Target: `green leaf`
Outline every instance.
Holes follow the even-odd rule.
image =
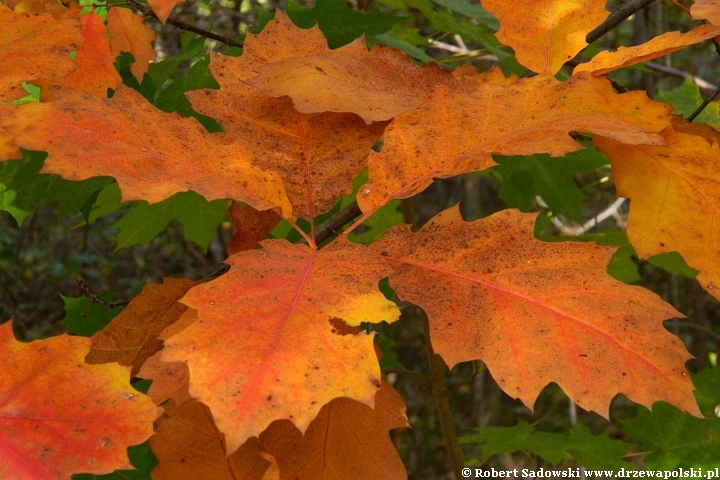
[[[671,273],[674,273],[691,279],[696,277],[698,271],[687,265],[687,264],[678,252],[671,252],[662,254],[650,257],[646,260],[652,265],[665,270]]]
[[[718,416],[716,412],[720,403],[720,368],[709,368],[697,374],[691,374],[692,381],[696,388],[694,393],[700,409],[703,414],[706,418],[712,418]]]
[[[192,65],[187,72],[173,81],[166,87],[158,93],[154,101],[155,106],[161,110],[167,112],[177,112],[183,116],[196,118],[209,132],[217,132],[222,131],[222,127],[215,120],[210,117],[200,114],[193,109],[189,101],[184,94],[187,91],[201,89],[220,89],[219,85],[212,75],[209,70],[209,64],[210,60],[209,56],[205,56]]]
[[[619,440],[612,439],[605,435],[591,435],[584,426],[580,425],[572,429],[567,433],[555,433],[538,431],[525,422],[520,422],[512,427],[485,427],[476,429],[477,433],[459,438],[461,444],[482,443],[482,456],[471,464],[482,464],[494,455],[519,451],[531,451],[551,464],[556,465],[564,460],[574,458],[580,465],[590,469],[616,471],[633,466],[619,458],[632,446]]]
[[[81,208],[90,197],[98,191],[114,181],[111,177],[95,177],[81,181],[71,181],[63,179],[59,175],[39,174],[47,154],[43,152],[23,151],[23,159],[0,162],[0,191],[3,197],[0,203],[0,209],[8,211],[20,225],[30,213],[45,203],[57,202],[56,209],[61,216],[65,216]]]
[[[373,35],[385,33],[401,20],[397,17],[374,9],[369,12],[357,11],[349,8],[345,0],[317,0],[313,9],[306,9],[292,2],[288,2],[287,12],[293,22],[301,28],[309,28],[316,23],[326,38],[330,49],[338,48],[351,42],[362,35]]]
[[[20,104],[39,102],[40,100],[40,93],[41,89],[30,83],[26,82],[22,82],[22,88],[29,94],[24,97],[10,102],[0,102],[0,105],[5,104],[9,104],[22,105]]]
[[[493,31],[499,30],[500,25],[496,18],[490,14],[482,7],[480,3],[468,0],[434,0],[434,2],[449,9],[473,19],[477,21],[482,25]]]
[[[71,332],[77,335],[88,337],[103,329],[116,316],[123,310],[123,306],[110,308],[100,303],[94,302],[89,298],[84,296],[75,298],[61,296],[65,305],[65,316],[61,323],[67,327]],[[100,296],[100,299],[108,302],[112,302],[112,297],[108,294]]]
[[[652,413],[644,407],[639,407],[639,416],[620,421],[627,436],[639,445],[642,450],[651,452],[643,461],[647,470],[666,470],[681,467],[695,467],[712,468],[720,466],[720,417],[700,419],[681,411],[665,402],[658,402],[653,405]]]
[[[491,168],[503,178],[499,194],[509,207],[517,208],[524,212],[533,211],[537,196],[541,197],[552,213],[577,222],[582,221],[582,203],[587,197],[578,187],[573,178],[575,174],[596,170],[607,164],[607,158],[588,143],[585,149],[570,153],[560,158],[553,158],[545,154],[537,154],[529,156],[492,156],[499,165]]]
[[[381,370],[393,369],[396,370],[405,370],[404,366],[397,358],[392,350],[392,342],[390,339],[376,335],[374,338],[375,343],[379,346],[382,353],[382,357],[379,362]]]
[[[151,480],[150,470],[158,463],[150,448],[148,441],[139,445],[133,446],[127,449],[128,458],[136,470],[119,470],[109,474],[104,475],[88,474],[76,474],[72,476],[72,480]]]
[[[117,249],[126,248],[137,244],[148,243],[164,230],[173,219],[178,219],[182,224],[186,238],[196,243],[203,251],[207,251],[208,244],[215,238],[219,224],[226,220],[227,200],[217,200],[210,202],[200,195],[192,191],[177,193],[169,198],[158,203],[150,204],[139,202],[135,208],[112,226],[120,229],[117,239]]]
[[[426,54],[424,50],[403,40],[399,39],[387,34],[382,34],[380,35],[375,35],[368,38],[368,42],[370,45],[381,44],[400,50],[413,59],[424,64],[435,60],[433,58]],[[428,44],[425,39],[425,44]]]
[[[656,100],[669,104],[675,108],[674,113],[682,115],[686,117],[693,113],[704,101],[700,93],[699,87],[693,83],[691,79],[686,77],[681,85],[671,91],[663,90],[659,91]],[[714,100],[704,108],[694,121],[706,123],[716,128],[720,129],[720,102]]]

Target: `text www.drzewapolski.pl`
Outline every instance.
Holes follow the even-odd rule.
[[[720,480],[720,469],[718,468],[704,470],[700,468],[680,468],[672,470],[627,470],[623,468],[619,472],[599,470],[585,470],[584,473],[586,478],[610,478],[614,477],[625,478],[650,478],[666,480],[673,478],[702,478],[707,480],[716,479]],[[579,468],[570,468],[555,470],[546,470],[542,468],[538,470],[523,469],[499,470],[492,468],[487,470],[476,468],[464,468],[461,475],[465,478],[581,478],[583,471]]]

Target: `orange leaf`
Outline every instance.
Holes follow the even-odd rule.
[[[148,70],[149,62],[154,61],[156,57],[152,42],[156,39],[154,31],[143,24],[143,17],[135,14],[129,9],[115,7],[109,9],[107,15],[107,31],[112,36],[110,44],[113,57],[117,57],[123,52],[130,52],[136,60],[131,66],[132,73],[141,82],[144,74]]]
[[[18,88],[23,81],[31,81],[42,78],[58,81],[77,68],[69,56],[70,52],[78,49],[83,42],[78,19],[55,20],[50,14],[39,14],[15,13],[0,4],[0,25],[4,26],[0,32],[0,86],[0,102],[8,102],[24,96],[28,93]]]
[[[327,53],[329,49],[325,38],[317,26],[310,29],[298,29],[282,12],[277,10],[274,19],[270,20],[260,34],[248,34],[244,42],[243,52],[242,56],[238,58],[219,55],[212,55],[212,62],[222,69],[238,68],[233,74],[240,82],[256,76],[260,67],[290,58],[298,58]],[[233,64],[238,67],[229,67],[228,63]],[[227,86],[237,86],[237,82]]]
[[[402,53],[389,47],[376,46],[368,53],[363,37],[350,44],[325,54],[283,60],[258,68],[258,76],[245,81],[265,94],[276,97],[287,95],[293,99],[295,109],[301,113],[334,112],[349,112],[358,114],[367,122],[388,120],[404,112],[419,107],[435,86],[442,84],[452,84],[453,75],[432,63],[421,68],[416,66]]]
[[[462,222],[457,207],[439,215],[418,233],[412,233],[408,226],[395,227],[371,247],[371,251],[384,255],[395,269],[389,282],[401,298],[421,306],[429,316],[432,345],[451,367],[460,362],[476,359],[483,360],[502,389],[530,407],[547,383],[555,382],[581,407],[607,416],[611,400],[619,393],[650,408],[655,401],[665,401],[693,414],[700,415],[684,365],[690,357],[681,341],[662,328],[662,320],[682,315],[655,294],[641,287],[626,285],[605,274],[605,268],[613,254],[612,248],[577,242],[545,243],[535,239],[533,233],[534,215],[505,210],[484,219],[469,223]]]
[[[189,372],[186,364],[182,362],[178,362],[168,363],[160,361],[160,353],[158,352],[147,359],[138,372],[137,377],[153,381],[149,388],[147,394],[153,401],[156,405],[160,405],[168,399],[172,399],[176,404],[180,404],[191,398],[189,394]]]
[[[227,457],[224,436],[213,423],[212,412],[200,402],[191,399],[179,405],[171,401],[165,407],[165,411],[157,422],[156,434],[150,438],[150,446],[158,461],[158,465],[151,471],[153,480],[175,480],[179,479],[206,480],[261,480],[270,463],[260,456],[259,440],[252,438],[241,446],[239,450]]]
[[[115,364],[87,365],[82,360],[89,346],[89,339],[64,335],[28,343],[17,342],[13,337],[11,321],[0,327],[0,345],[3,352],[0,381],[0,478],[7,480],[47,479],[51,478],[68,479],[75,473],[105,474],[117,469],[133,469],[126,455],[126,447],[144,442],[152,433],[152,423],[159,411],[149,398],[132,389],[129,383],[128,369]]]
[[[78,68],[62,80],[61,85],[80,89],[101,98],[106,98],[108,89],[115,89],[121,78],[113,64],[115,58],[112,53],[109,40],[106,35],[107,31],[102,18],[93,12],[82,16],[82,34],[85,40],[77,52],[75,64]]]
[[[601,52],[588,62],[578,65],[574,70],[573,74],[589,70],[596,77],[624,67],[651,60],[671,53],[686,47],[714,37],[720,35],[720,26],[702,25],[684,34],[676,31],[660,35],[643,44],[633,47],[619,47],[616,52]]]
[[[276,174],[263,172],[245,161],[243,152],[236,147],[219,145],[213,135],[206,132],[195,120],[161,112],[149,104],[134,90],[120,86],[112,99],[102,99],[77,91],[54,90],[55,100],[47,104],[37,103],[6,107],[14,113],[0,116],[0,125],[16,134],[16,143],[23,148],[49,151],[42,172],[59,174],[68,179],[79,180],[106,174],[115,177],[122,190],[122,200],[144,200],[154,203],[186,190],[194,190],[210,200],[232,198],[245,202],[260,210],[278,207],[289,217],[291,209],[281,181]]]
[[[508,83],[505,79],[499,85],[491,74],[468,77],[453,87],[441,85],[421,108],[396,117],[386,130],[384,147],[379,154],[371,153],[369,160],[369,183],[360,189],[357,202],[364,213],[375,210],[392,198],[407,198],[423,190],[436,178],[442,178],[482,169],[495,165],[490,154],[517,155],[548,153],[557,157],[583,148],[567,134],[574,130],[595,132],[631,144],[663,144],[664,140],[656,133],[669,125],[670,106],[649,100],[643,91],[616,95],[606,78],[596,78],[585,73],[571,77],[567,82],[560,82],[545,74]]]
[[[148,4],[150,5],[157,16],[161,23],[165,24],[170,14],[177,4],[186,1],[184,0],[148,0]]]
[[[714,297],[720,299],[720,226],[715,219],[720,212],[720,175],[717,168],[717,160],[720,156],[720,133],[706,125],[687,123],[678,118],[674,125],[662,132],[669,146],[628,146],[598,136],[593,139],[599,149],[610,158],[618,195],[630,198],[631,204],[627,230],[628,238],[641,258],[674,251],[679,252],[690,266],[698,270],[698,282]]]
[[[346,398],[336,398],[322,408],[317,418],[313,420],[304,435],[291,423],[286,421],[274,422],[260,437],[261,449],[271,454],[278,463],[281,480],[334,478],[355,479],[401,480],[407,478],[406,470],[388,434],[389,429],[409,426],[405,414],[405,404],[397,392],[384,382],[376,394],[374,410],[362,403]]]
[[[86,362],[94,364],[117,362],[121,365],[132,366],[131,375],[135,376],[145,360],[159,350],[162,342],[158,337],[167,326],[175,322],[187,310],[186,306],[177,302],[192,287],[199,283],[183,278],[178,279],[166,278],[162,284],[151,283],[146,285],[138,296],[133,299],[126,308],[103,329],[92,336],[90,351],[85,359]]]
[[[236,253],[241,251],[255,248],[260,241],[264,239],[267,235],[277,224],[281,219],[274,211],[268,211],[260,212],[246,205],[242,205],[232,202],[228,208],[227,215],[232,224],[233,234],[227,246],[228,254]]]
[[[237,73],[242,71],[238,61],[245,56],[228,61],[212,63],[211,71],[221,84],[221,90],[190,91],[188,95],[195,109],[218,120],[225,127],[224,139],[245,150],[253,164],[268,171],[277,172],[283,180],[295,215],[310,219],[331,209],[336,199],[352,192],[352,179],[366,167],[366,159],[371,147],[383,133],[385,123],[366,125],[357,115],[328,113],[309,115],[297,114],[288,98],[270,98],[256,91],[239,80]]]
[[[695,0],[690,8],[690,12],[693,19],[698,20],[703,19],[720,26],[720,2],[717,0]]]
[[[377,284],[389,271],[381,258],[369,255],[366,248],[346,242],[337,242],[317,252],[304,245],[293,245],[283,240],[265,240],[260,250],[247,250],[229,257],[230,272],[217,279],[191,289],[181,302],[198,311],[197,321],[181,332],[166,340],[161,359],[165,361],[186,361],[190,370],[190,394],[211,408],[219,429],[225,433],[229,454],[250,437],[258,435],[275,419],[291,419],[303,432],[325,403],[336,397],[347,396],[372,405],[380,373],[373,346],[372,335],[336,335],[329,320],[339,318],[354,326],[365,321],[392,321],[398,318],[399,310],[377,290]]]
[[[501,26],[496,35],[500,41],[512,47],[519,62],[534,72],[553,74],[558,72],[564,63],[570,60],[587,45],[585,40],[588,33],[605,20],[609,13],[605,9],[606,0],[518,0],[511,2],[503,0],[482,0],[483,7],[499,19]]]

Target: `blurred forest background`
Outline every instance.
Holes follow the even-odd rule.
[[[84,295],[78,280],[86,284],[88,290],[107,300],[131,300],[148,282],[158,282],[164,277],[204,278],[221,266],[232,231],[222,215],[225,206],[220,206],[216,234],[206,246],[191,240],[180,221],[155,225],[160,234],[148,233],[146,238],[124,239],[119,247],[117,222],[142,205],[134,203],[87,222],[77,210],[70,212],[50,202],[34,210],[18,225],[18,214],[2,204],[0,215],[0,323],[13,318],[16,335],[27,340],[65,333],[66,302],[76,315],[89,304],[70,300]],[[689,318],[666,321],[667,328],[684,340],[690,352],[698,358],[688,365],[693,373],[715,365],[720,328],[720,304],[701,289],[689,268],[673,255],[650,262],[638,260],[622,235],[629,202],[617,202],[608,163],[595,159],[564,166],[557,176],[572,180],[583,196],[581,218],[541,217],[540,234],[559,237],[584,234],[586,238],[621,246],[612,273],[620,279],[650,288]],[[474,0],[355,0],[347,4],[353,10],[382,12],[372,20],[378,26],[367,41],[399,46],[419,63],[432,60],[449,69],[468,63],[483,71],[501,63],[506,72],[523,73],[512,59],[511,50],[498,44],[491,35],[497,26]],[[534,413],[502,392],[480,362],[467,362],[455,367],[447,378],[458,435],[470,434],[476,427],[515,425],[518,418],[548,432],[562,432],[576,424],[583,424],[593,433],[605,433],[614,438],[626,438],[618,420],[638,414],[633,403],[619,397],[614,402],[611,421],[575,408],[558,387],[549,385],[535,406]],[[407,304],[403,310],[405,321],[374,328],[400,363],[385,370],[385,378],[397,388],[407,403],[411,429],[392,432],[411,479],[454,479],[445,453],[427,372],[422,312]],[[500,166],[487,171],[435,182],[428,190],[399,206],[397,215],[418,226],[437,212],[459,202],[466,219],[480,218],[507,207],[546,211],[551,203],[530,170],[516,169],[499,159]],[[720,85],[720,57],[712,42],[708,41],[644,64],[612,73],[611,78],[629,90],[645,90],[651,98],[671,103],[686,116]],[[296,13],[295,19],[306,18],[311,2],[240,0],[190,0],[177,6],[170,18],[239,40],[267,20],[276,8]],[[611,11],[629,2],[639,9],[592,44],[573,61],[581,63],[600,50],[640,44],[657,35],[672,30],[686,31],[697,25],[684,10],[670,0],[623,2],[611,0],[606,7]],[[198,36],[168,24],[164,29],[155,18],[145,22],[156,30],[158,60],[185,52]],[[499,468],[533,468],[550,464],[531,452],[499,454],[484,465]],[[229,47],[213,40],[199,40],[202,47],[184,60],[175,76],[185,75],[205,51],[226,51]],[[704,122],[720,122],[718,105],[710,104]],[[478,444],[463,445],[466,460],[478,457]],[[503,105],[487,105],[489,113]],[[592,222],[600,213],[602,222]]]

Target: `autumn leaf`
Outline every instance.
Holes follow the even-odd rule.
[[[117,362],[121,365],[132,366],[132,377],[136,374],[147,358],[154,354],[160,349],[162,342],[158,337],[165,328],[176,321],[187,310],[186,306],[177,302],[192,287],[199,283],[188,279],[165,278],[162,284],[151,283],[146,285],[138,296],[133,299],[126,308],[103,329],[93,335],[89,352],[84,361],[94,364]]]
[[[77,52],[77,56],[74,62],[77,68],[60,82],[62,86],[77,88],[102,98],[106,98],[108,89],[115,89],[121,78],[113,65],[115,58],[112,53],[109,40],[106,35],[107,31],[102,18],[92,11],[91,13],[81,16],[82,22],[82,34],[85,40]]]
[[[662,328],[662,320],[682,315],[652,292],[614,280],[604,270],[613,254],[612,248],[577,242],[545,243],[535,239],[533,233],[535,215],[506,210],[481,220],[469,223],[461,221],[458,208],[438,215],[418,233],[412,233],[408,226],[395,227],[371,247],[371,251],[385,256],[395,270],[390,276],[390,285],[402,299],[420,305],[428,315],[433,348],[452,367],[460,362],[481,358],[504,391],[531,407],[541,390],[550,382],[555,382],[582,408],[596,411],[607,418],[611,400],[619,393],[646,406],[662,399],[698,416],[699,411],[692,394],[693,387],[683,364],[690,358],[681,341]]]
[[[20,86],[23,81],[29,82],[42,78],[55,82],[59,81],[77,68],[69,56],[70,52],[77,50],[84,41],[80,28],[80,21],[76,19],[55,20],[50,14],[15,13],[0,4],[0,24],[5,26],[0,33],[0,76],[3,80],[0,86],[0,102],[7,102],[23,97],[26,93]]]
[[[261,480],[270,463],[260,456],[260,446],[257,438],[252,438],[246,442],[232,455],[226,456],[224,436],[213,423],[213,417],[208,407],[197,401],[191,399],[179,405],[172,401],[166,403],[164,413],[157,421],[156,433],[150,439],[150,446],[158,461],[158,465],[151,471],[153,480],[175,480],[179,479],[208,480]]]
[[[387,267],[379,257],[369,255],[365,247],[339,241],[317,252],[304,245],[293,245],[283,240],[265,240],[260,250],[247,250],[229,257],[230,271],[217,279],[191,289],[181,302],[198,311],[197,320],[180,333],[166,340],[161,359],[165,361],[185,361],[190,369],[190,394],[211,408],[218,428],[226,435],[227,453],[232,453],[251,436],[257,436],[274,420],[289,419],[303,432],[323,405],[336,397],[346,396],[372,405],[380,374],[371,336],[365,334],[344,336],[334,333],[330,320],[336,317],[351,325],[397,319],[399,312],[395,304],[385,299],[377,289],[378,281],[389,273]]]
[[[126,454],[126,447],[144,442],[152,433],[152,423],[159,412],[151,400],[133,389],[129,383],[128,368],[113,364],[99,365],[87,365],[82,361],[91,341],[83,337],[60,336],[28,343],[17,342],[13,335],[10,321],[0,327],[0,343],[3,351],[0,372],[0,478],[7,480],[50,479],[69,479],[73,473],[109,473],[114,470],[132,468]]]
[[[131,71],[138,81],[142,81],[144,73],[148,71],[149,62],[154,61],[156,56],[152,43],[155,39],[155,32],[143,24],[143,17],[135,14],[129,9],[116,7],[108,9],[107,18],[107,31],[112,37],[110,41],[113,59],[123,52],[128,52],[132,54],[135,60],[131,67]]]
[[[242,82],[255,76],[260,67],[280,61],[292,58],[300,58],[329,52],[326,39],[317,27],[309,29],[298,29],[281,11],[276,11],[275,17],[268,22],[260,34],[248,34],[243,44],[243,55],[238,58],[219,55],[211,55],[212,63],[217,65],[221,70],[226,71],[232,68],[237,68],[233,76],[237,79],[236,82]],[[239,83],[227,84],[229,86],[235,86]]]
[[[362,38],[348,45],[324,54],[283,60],[258,68],[256,76],[245,81],[265,94],[276,97],[287,95],[293,99],[295,109],[301,113],[334,112],[349,112],[359,114],[367,123],[388,120],[404,112],[417,108],[436,86],[453,82],[453,76],[433,63],[421,68],[416,66],[401,52],[384,46],[375,46],[369,53]]]
[[[230,220],[233,228],[233,233],[227,247],[228,253],[230,255],[241,251],[255,248],[277,224],[280,220],[280,216],[272,211],[266,211],[260,212],[246,205],[242,205],[232,202],[227,211],[227,216]]]
[[[690,12],[694,20],[706,20],[713,24],[720,25],[720,2],[717,0],[695,0],[690,8]]]
[[[170,14],[177,4],[186,1],[184,0],[149,0],[148,3],[152,8],[154,13],[156,14],[161,23],[165,24]]]
[[[407,198],[423,190],[436,178],[444,178],[496,165],[490,154],[525,155],[545,152],[557,157],[583,148],[567,134],[572,131],[588,131],[607,136],[628,144],[663,144],[664,140],[656,133],[669,125],[670,106],[650,101],[642,91],[616,95],[607,79],[595,78],[585,73],[571,77],[567,82],[559,82],[550,76],[542,75],[499,84],[491,76],[481,75],[466,78],[462,84],[438,87],[421,108],[396,117],[386,130],[381,153],[371,153],[369,160],[369,183],[360,189],[358,203],[364,213],[375,210],[392,198]]]
[[[524,66],[537,73],[547,73],[553,75],[558,72],[564,63],[570,60],[588,44],[585,40],[588,33],[604,21],[609,14],[605,9],[605,0],[520,0],[512,2],[501,0],[482,0],[482,6],[500,20],[500,29],[496,35],[499,40],[514,49],[518,61]]]
[[[631,204],[627,230],[628,239],[641,258],[674,251],[679,252],[690,266],[698,270],[698,280],[704,289],[720,300],[720,225],[714,220],[720,210],[720,177],[716,165],[720,149],[720,133],[709,126],[684,122],[680,117],[674,117],[673,126],[662,132],[668,146],[629,146],[598,136],[593,140],[597,147],[610,158],[618,195],[630,198]]]
[[[187,366],[184,362],[177,362],[167,363],[160,360],[160,351],[147,359],[138,372],[137,377],[153,381],[148,390],[147,394],[157,406],[170,399],[178,405],[191,398],[189,394],[189,372]]]
[[[382,134],[385,123],[366,125],[357,115],[330,113],[303,115],[294,110],[289,99],[267,97],[239,81],[236,73],[241,71],[237,62],[212,63],[211,71],[221,85],[221,90],[208,90],[189,92],[188,96],[195,109],[218,120],[224,127],[223,140],[247,152],[252,163],[264,170],[275,172],[282,178],[295,215],[309,220],[331,209],[336,199],[352,192],[352,179],[366,167],[366,159],[370,149]]]
[[[0,125],[14,134],[19,147],[49,152],[42,172],[62,175],[65,179],[79,180],[102,175],[114,176],[121,188],[123,201],[144,200],[154,204],[179,192],[191,189],[211,200],[233,198],[261,210],[278,207],[288,217],[291,211],[281,180],[272,172],[266,173],[248,163],[246,153],[237,147],[220,145],[195,120],[161,112],[150,105],[136,91],[120,86],[112,99],[103,99],[73,90],[54,89],[55,102],[35,103],[16,106],[0,106],[0,111],[7,112],[0,116]]]
[[[346,398],[336,398],[322,408],[303,435],[290,421],[276,421],[259,437],[262,451],[270,453],[278,463],[281,480],[300,479],[319,479],[324,478],[398,480],[407,478],[406,470],[388,434],[389,429],[408,427],[404,402],[397,392],[384,382],[377,391],[374,410],[361,402]]]
[[[686,47],[714,37],[720,35],[720,26],[708,25],[701,25],[685,34],[676,31],[662,34],[643,44],[632,47],[620,47],[614,52],[601,52],[588,62],[579,65],[574,69],[573,74],[586,71],[590,72],[596,77],[624,67],[651,60],[671,53]]]

